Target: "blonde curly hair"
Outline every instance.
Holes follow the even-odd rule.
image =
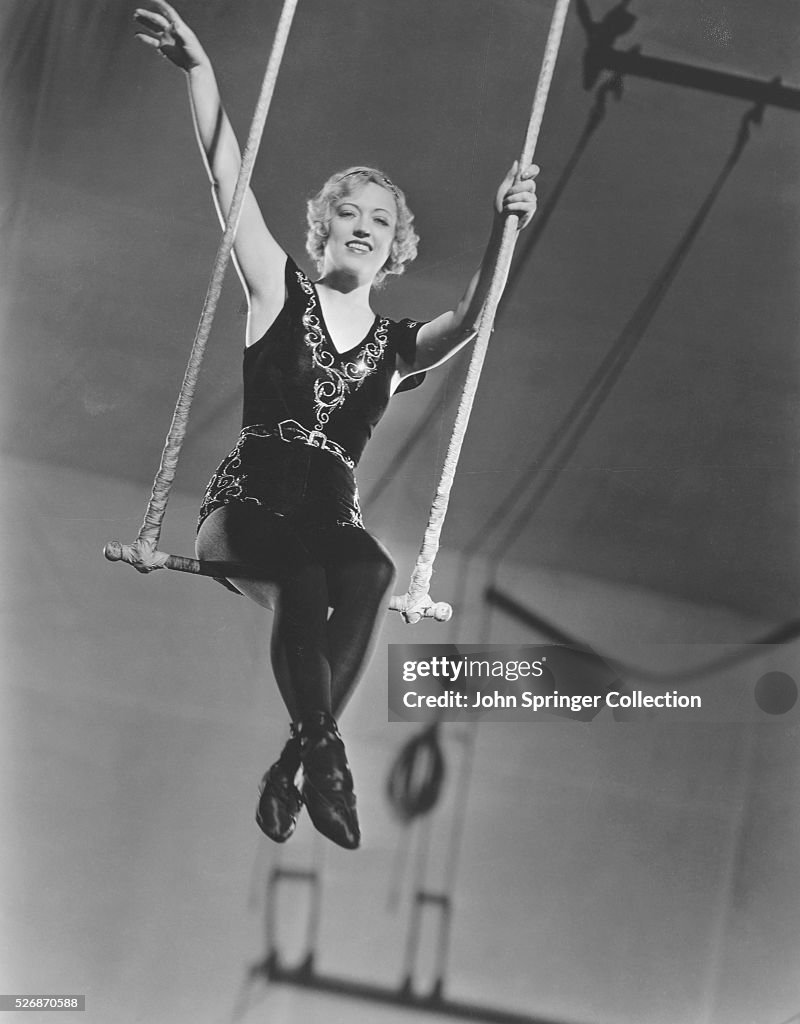
[[[330,223],[335,205],[340,201],[368,183],[372,182],[390,191],[395,199],[397,211],[397,223],[388,259],[375,278],[375,286],[380,286],[388,274],[402,274],[406,265],[413,261],[417,254],[418,236],[413,227],[414,216],[408,206],[404,193],[381,171],[371,167],[357,166],[335,174],[328,179],[317,194],[307,202],[307,223],[306,250],[318,269],[322,268],[323,256],[330,229]]]

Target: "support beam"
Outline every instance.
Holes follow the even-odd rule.
[[[368,1001],[411,1011],[432,1013],[440,1017],[450,1017],[465,1021],[476,1021],[485,1024],[566,1024],[551,1019],[448,999],[436,994],[418,995],[404,987],[394,988],[316,973],[312,963],[306,962],[297,967],[288,967],[282,964],[274,954],[253,973],[260,973],[273,983],[280,983],[348,998]]]
[[[639,77],[666,84],[683,86],[747,101],[760,106],[771,106],[800,112],[800,89],[781,84],[780,78],[762,80],[645,55],[637,48],[625,51],[610,48],[602,51],[596,50],[591,51],[591,62],[594,67],[625,76]]]
[[[566,1024],[566,1022],[448,998],[443,995],[445,962],[450,920],[450,902],[448,896],[418,890],[416,894],[404,980],[396,987],[318,973],[315,966],[321,907],[321,880],[316,870],[276,867],[270,873],[267,884],[267,951],[265,959],[250,968],[250,980],[260,977],[272,982],[408,1010],[488,1024]],[[283,962],[278,951],[277,920],[277,891],[284,884],[307,886],[311,901],[307,922],[305,950],[300,962],[292,966]],[[415,989],[413,976],[414,956],[417,951],[419,916],[424,906],[437,906],[443,915],[440,924],[437,975],[433,989],[426,994]]]
[[[598,21],[593,18],[587,0],[576,0],[575,7],[579,21],[586,34],[587,44],[583,58],[583,84],[585,89],[591,90],[604,70],[619,76],[639,77],[666,84],[683,86],[747,101],[762,109],[767,105],[796,111],[800,109],[800,89],[782,84],[780,77],[763,80],[645,55],[638,44],[627,50],[614,49],[615,43],[630,33],[636,24],[638,18],[628,9],[633,0],[621,0]]]

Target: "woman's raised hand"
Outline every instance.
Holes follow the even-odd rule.
[[[535,179],[539,172],[539,167],[534,164],[529,164],[520,172],[518,161],[515,161],[502,183],[497,193],[495,206],[498,213],[507,214],[516,214],[519,218],[519,229],[526,227],[534,215],[537,203]]]
[[[207,60],[205,52],[197,37],[172,6],[164,0],[150,0],[153,9],[135,9],[134,19],[140,28],[145,30],[136,33],[136,38],[159,51],[161,55],[186,72]]]

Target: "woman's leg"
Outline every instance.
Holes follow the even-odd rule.
[[[376,631],[375,626],[394,573],[390,559],[377,542],[363,531],[347,526],[306,532],[304,539],[316,566],[323,565],[327,581],[320,589],[326,603],[326,649],[329,657],[330,689],[334,716],[338,714],[357,681],[369,655]],[[277,764],[270,770],[260,803],[262,821],[268,822],[278,806],[274,798],[276,792],[286,791],[279,780],[293,777],[298,752],[302,760],[304,779],[302,797],[315,828],[339,845],[352,850],[360,845],[360,834],[352,779],[343,742],[329,709],[303,714],[299,730],[286,746]],[[282,596],[278,606],[278,620],[273,635],[273,666],[278,680],[284,674],[293,675],[291,649],[293,630],[284,624],[288,604]],[[334,605],[331,615],[327,619],[327,603]]]
[[[331,694],[334,717],[338,717],[352,694],[365,669],[373,650],[391,586],[395,578],[395,567],[386,549],[366,531],[342,525],[325,532],[325,563],[328,579],[328,590],[333,610],[327,623],[328,643],[331,671]]]
[[[260,605],[275,608],[273,663],[289,714],[300,723],[299,746],[304,768],[303,799],[316,828],[341,846],[353,849],[361,842],[352,784],[343,743],[331,715],[332,675],[330,653],[335,648],[341,656],[342,684],[349,691],[367,655],[376,619],[376,579],[383,576],[385,592],[394,573],[388,558],[367,534],[348,528],[337,528],[323,545],[318,532],[307,546],[287,520],[241,502],[213,512],[201,527],[197,542],[198,556],[204,559],[249,564],[266,579],[231,577],[232,584]],[[298,746],[293,739],[263,779],[257,819],[265,833],[279,842],[291,836],[299,809],[290,763]],[[336,609],[328,621],[329,599]]]
[[[253,504],[240,502],[230,504],[212,513],[202,524],[197,540],[198,557],[205,560],[245,564],[264,575],[264,579],[232,578],[231,582],[244,594],[262,607],[274,609],[273,640],[273,658],[278,684],[291,719],[296,722],[314,711],[331,711],[331,675],[327,633],[328,599],[326,574],[288,521]]]
[[[333,609],[327,623],[327,644],[331,673],[331,704],[333,716],[337,719],[360,679],[372,653],[389,590],[395,578],[395,567],[386,549],[366,531],[346,526],[342,526],[315,533],[310,540],[317,559],[325,564],[327,575],[327,590]],[[273,633],[272,663],[279,685],[289,672],[282,637],[277,631]]]

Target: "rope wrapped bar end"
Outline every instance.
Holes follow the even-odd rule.
[[[409,594],[407,593],[401,596],[393,596],[390,600],[389,606],[390,610],[400,612],[408,624],[415,624],[423,618],[432,618],[440,622],[450,621],[453,611],[452,606],[444,602],[435,603],[426,593],[421,599],[412,604]]]
[[[156,549],[154,541],[140,537],[130,546],[115,541],[108,542],[103,549],[105,557],[110,561],[125,561],[142,573],[149,573],[162,568],[174,571],[216,578],[229,577],[241,577],[253,579],[272,579],[271,574],[257,566],[249,565],[245,563],[216,561],[202,561],[192,557],[170,554]]]
[[[104,554],[107,560],[114,562],[123,561],[131,565],[142,573],[149,573],[161,568],[170,568],[169,562],[173,556],[157,550],[154,545],[145,544],[140,539],[130,545],[122,544],[117,541],[109,541],[104,548]]]

